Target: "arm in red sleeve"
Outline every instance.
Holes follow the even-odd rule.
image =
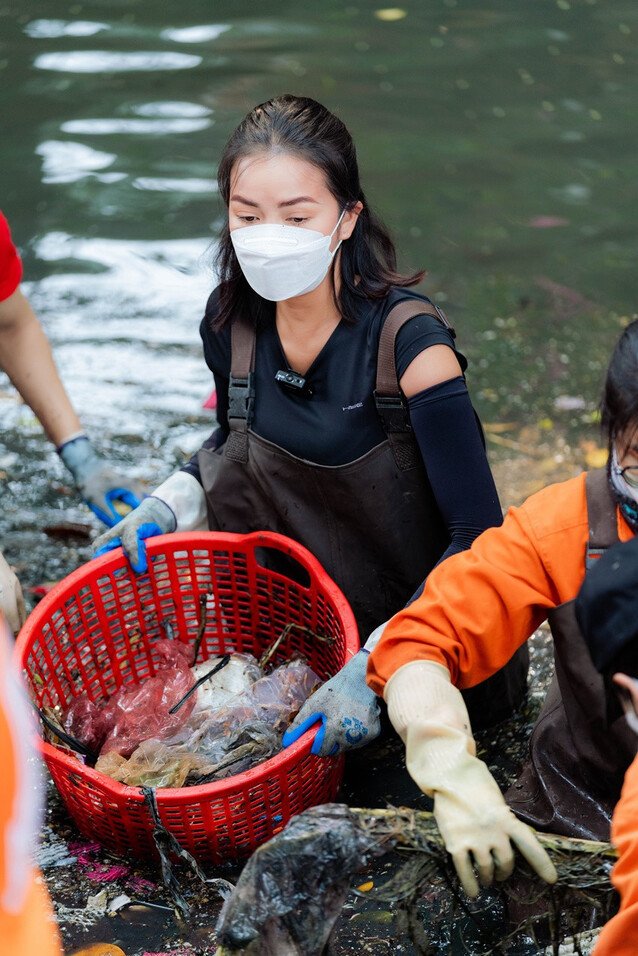
[[[476,539],[469,550],[450,557],[431,572],[421,597],[392,618],[376,648],[371,653],[368,668],[368,684],[380,695],[390,676],[404,664],[419,659],[433,660],[449,669],[453,683],[462,688],[474,686],[501,668],[547,616],[548,610],[562,602],[540,549],[528,514],[525,506],[509,511],[501,527],[488,529]],[[540,494],[547,496],[551,488]]]
[[[22,275],[22,264],[11,238],[10,228],[6,219],[0,211],[0,301],[7,299],[15,292],[19,285]]]

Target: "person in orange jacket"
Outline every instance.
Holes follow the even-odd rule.
[[[610,691],[594,667],[576,620],[573,604],[588,567],[613,543],[630,540],[638,529],[638,321],[626,327],[611,357],[602,399],[602,423],[610,445],[608,467],[548,487],[528,499],[521,507],[510,509],[501,527],[486,530],[467,551],[451,557],[431,572],[421,597],[390,620],[368,662],[368,683],[387,702],[390,721],[405,742],[407,770],[423,791],[434,798],[434,814],[465,890],[471,897],[494,879],[506,879],[514,867],[513,845],[518,847],[543,879],[554,882],[556,871],[525,821],[541,829],[599,839],[608,839],[611,812],[618,799],[624,774],[635,753],[635,739],[621,716],[610,717]],[[509,790],[507,804],[485,764],[478,759],[467,713],[459,688],[473,687],[500,668],[546,618],[553,630],[556,674],[530,742],[530,757],[518,782]]]
[[[2,785],[0,789],[0,953],[14,956],[63,956],[49,897],[41,876],[31,859],[40,821],[39,781],[35,779],[34,763],[30,761],[27,748],[32,735],[31,723],[17,673],[13,667],[10,655],[10,637],[6,623],[0,613],[0,767],[2,771]]]

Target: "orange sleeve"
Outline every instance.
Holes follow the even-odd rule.
[[[371,653],[368,666],[368,683],[380,696],[389,677],[402,665],[418,659],[434,660],[449,668],[453,683],[462,688],[473,687],[501,668],[547,616],[550,609],[574,597],[584,576],[584,563],[588,529],[584,475],[566,482],[550,486],[527,500],[522,507],[510,509],[501,527],[488,529],[476,539],[469,550],[448,558],[431,572],[422,596],[392,618],[376,648]]]
[[[615,810],[612,823],[612,840],[620,855],[612,874],[612,882],[620,894],[621,900],[620,911],[604,927],[594,950],[594,956],[634,956],[638,951],[638,756],[627,770],[620,800]]]
[[[32,730],[26,703],[20,692],[18,682],[19,676],[13,669],[10,657],[9,636],[0,613],[0,767],[2,771],[2,784],[0,788],[0,953],[45,956],[61,956],[62,951],[56,926],[52,916],[50,899],[38,871],[31,862],[31,851],[37,838],[39,791],[33,765],[28,753]]]

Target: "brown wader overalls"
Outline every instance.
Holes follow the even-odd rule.
[[[353,610],[363,641],[378,626],[404,606],[447,548],[450,538],[430,486],[401,396],[395,365],[395,337],[405,322],[417,315],[432,314],[449,327],[444,315],[433,304],[404,299],[387,314],[378,347],[375,404],[387,439],[357,460],[338,466],[320,465],[295,456],[251,431],[256,333],[254,325],[242,317],[233,320],[231,335],[231,371],[229,387],[229,437],[219,450],[201,449],[198,458],[202,482],[206,493],[209,529],[240,533],[268,530],[289,536],[310,550],[345,594]],[[502,670],[470,693],[470,705],[477,721],[487,725],[507,716],[525,695],[528,658],[526,647]],[[293,570],[278,568],[294,578]]]
[[[611,816],[618,800],[625,772],[637,751],[636,735],[628,726],[617,702],[613,688],[607,688],[602,677],[595,669],[577,622],[573,600],[553,609],[548,617],[554,643],[555,674],[531,736],[529,758],[520,777],[506,795],[507,802],[520,818],[540,830],[598,840],[609,840]],[[605,469],[586,474],[586,493],[590,534],[585,563],[586,571],[603,551],[618,542],[616,507],[610,491]]]

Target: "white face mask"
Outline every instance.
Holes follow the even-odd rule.
[[[344,209],[330,235],[296,226],[269,224],[250,225],[231,231],[230,237],[242,271],[248,283],[259,296],[270,301],[281,301],[305,294],[315,289],[324,280],[341,240],[331,253],[329,244],[345,213]]]

